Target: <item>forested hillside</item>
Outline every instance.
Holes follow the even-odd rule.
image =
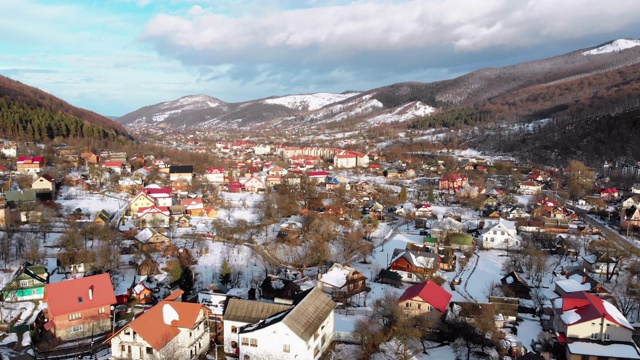
[[[119,141],[127,141],[132,139],[124,127],[109,119],[89,111],[75,107],[45,92],[10,79],[0,76],[0,135],[6,138],[27,141],[39,141],[44,142],[58,138],[85,138],[98,140]]]
[[[605,161],[617,160],[633,162],[640,158],[640,149],[637,145],[640,137],[640,106],[623,112],[611,115],[599,115],[586,118],[572,117],[565,117],[551,120],[544,126],[540,126],[537,131],[526,131],[513,133],[513,129],[499,132],[490,132],[483,136],[477,138],[474,145],[479,149],[513,154],[522,159],[538,162],[562,164],[568,159],[576,159],[592,166],[599,166]]]

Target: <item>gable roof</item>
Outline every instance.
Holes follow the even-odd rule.
[[[302,339],[306,341],[310,339],[329,315],[336,308],[336,303],[331,300],[317,287],[311,290],[286,316],[283,321],[292,331]]]
[[[205,309],[202,304],[170,301],[164,301],[161,302],[130,322],[125,328],[121,329],[118,333],[128,327],[132,329],[156,350],[160,350],[176,336],[180,333],[179,328],[193,328],[196,324],[200,311]],[[177,319],[170,320],[171,314],[177,314]]]
[[[255,323],[281,312],[291,309],[291,305],[268,303],[258,301],[254,301],[231,298],[228,303],[225,309],[224,316],[224,320],[248,323]]]
[[[453,296],[432,280],[428,280],[428,281],[414,285],[405,290],[405,291],[398,300],[397,303],[412,299],[416,297],[419,297],[441,312],[444,312],[447,308],[452,297]]]
[[[397,261],[401,258],[405,258],[411,265],[417,268],[433,269],[436,267],[438,259],[438,255],[434,253],[422,251],[409,250],[401,249],[395,249],[392,256],[391,265]]]
[[[115,294],[109,273],[102,274],[91,276],[49,284],[45,285],[45,300],[48,304],[49,314],[53,317],[78,312],[103,306],[109,306],[116,303]]]
[[[563,322],[567,325],[572,325],[591,321],[595,319],[605,318],[610,321],[628,329],[633,331],[634,329],[623,314],[612,304],[607,301],[588,293],[584,291],[568,293],[562,297],[553,300],[554,306],[559,313]]]

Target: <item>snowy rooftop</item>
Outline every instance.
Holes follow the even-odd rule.
[[[597,343],[585,342],[574,342],[567,345],[571,354],[582,355],[588,355],[607,358],[613,354],[615,354],[617,358],[632,359],[640,359],[640,355],[637,348],[631,344],[611,344],[605,345]]]

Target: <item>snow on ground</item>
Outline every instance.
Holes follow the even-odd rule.
[[[59,197],[56,202],[61,205],[65,214],[73,212],[75,209],[80,208],[84,214],[89,214],[93,217],[97,213],[103,209],[112,214],[116,213],[120,209],[127,204],[128,196],[127,194],[109,194],[93,193],[88,191],[80,190],[74,187],[63,187]]]
[[[588,51],[584,52],[583,51],[583,55],[595,55],[607,53],[616,52],[635,47],[640,45],[640,40],[630,39],[619,39],[610,43]]]
[[[293,95],[283,96],[275,98],[263,100],[262,103],[282,105],[292,109],[305,110],[311,111],[319,109],[327,105],[345,100],[351,97],[358,95],[359,93],[336,94],[332,93],[314,93],[316,94]]]
[[[429,115],[436,110],[432,107],[418,101],[402,105],[393,111],[394,112],[379,115],[372,118],[363,123],[359,124],[360,127],[367,127],[373,124],[376,125],[388,123],[399,122],[410,120],[417,117]]]

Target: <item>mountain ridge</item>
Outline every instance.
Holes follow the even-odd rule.
[[[453,79],[428,83],[414,82],[404,82],[358,92],[299,94],[276,96],[236,103],[229,103],[210,97],[220,102],[217,107],[193,109],[186,107],[175,108],[167,105],[177,100],[150,105],[118,118],[119,122],[132,129],[159,128],[250,131],[257,129],[281,130],[295,128],[299,130],[340,126],[341,121],[348,123],[347,128],[364,128],[386,124],[410,122],[449,111],[453,108],[479,109],[483,114],[491,114],[486,119],[505,121],[516,121],[526,119],[538,113],[548,116],[567,110],[557,104],[541,109],[532,106],[532,110],[514,111],[503,104],[513,93],[524,93],[543,98],[543,95],[535,95],[536,89],[577,79],[598,79],[599,86],[605,88],[611,85],[596,75],[617,70],[635,72],[631,67],[640,62],[640,40],[618,39],[593,47],[575,50],[566,54],[506,66],[480,69]],[[413,106],[422,109],[409,116],[403,110]]]

